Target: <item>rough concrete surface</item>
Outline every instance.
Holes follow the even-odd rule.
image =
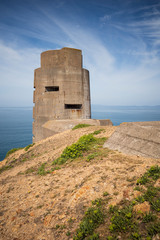
[[[33,141],[36,142],[52,135],[50,131],[42,128],[42,125],[46,122],[50,120],[71,119],[91,119],[90,96],[90,92],[89,71],[82,67],[82,51],[77,49],[69,48],[63,48],[59,50],[52,50],[46,51],[41,54],[41,67],[36,69],[34,73],[34,87],[35,89],[33,97],[33,101],[35,105],[33,109],[33,116],[34,120],[33,125]]]
[[[160,121],[153,121],[151,122],[140,122],[124,123],[120,124],[120,125],[113,134],[106,142],[103,146],[111,149],[116,150],[129,154],[134,155],[138,155],[146,157],[159,158],[160,158]]]
[[[103,120],[91,119],[67,119],[69,120],[65,119],[67,120],[52,120],[48,121],[43,125],[42,126],[45,132],[46,131],[50,131],[51,135],[54,135],[55,133],[59,133],[69,129],[71,129],[75,126],[79,124],[87,124],[95,126],[111,126],[113,125],[111,121],[108,119]]]

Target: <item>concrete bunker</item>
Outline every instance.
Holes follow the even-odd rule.
[[[35,92],[34,90],[33,102],[36,104],[33,108],[33,142],[35,142],[50,136],[57,132],[56,127],[52,131],[43,127],[46,122],[52,120],[87,119],[91,118],[90,91],[89,71],[83,68],[82,63],[82,51],[78,49],[68,48],[63,48],[59,50],[51,50],[42,52],[41,57],[41,68],[35,69],[34,76],[34,84]]]

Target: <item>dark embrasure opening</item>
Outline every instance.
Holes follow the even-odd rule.
[[[65,109],[81,109],[82,108],[82,104],[65,104]]]
[[[45,88],[45,92],[59,91],[59,86],[46,86]]]

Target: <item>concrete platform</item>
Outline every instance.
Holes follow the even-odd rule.
[[[89,124],[95,126],[113,126],[111,120],[107,119],[102,120],[92,119],[66,119],[64,120],[52,120],[48,121],[44,124],[42,126],[43,135],[43,139],[44,139],[55,134],[62,132],[66,130],[71,129],[75,126],[79,124],[85,123],[83,124]],[[39,140],[41,140],[40,138]]]
[[[105,147],[132,155],[137,155],[147,157],[156,158],[160,158],[160,121],[153,121],[151,122],[140,122],[124,123],[120,124],[110,138],[105,142],[104,147],[105,149]]]

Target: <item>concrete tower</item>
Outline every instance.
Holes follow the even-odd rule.
[[[43,128],[43,126],[47,121],[51,120],[74,119],[91,119],[90,98],[90,94],[89,71],[82,68],[82,54],[81,50],[69,48],[63,48],[59,50],[52,50],[46,51],[41,54],[41,67],[35,70],[34,75],[34,88],[35,88],[33,100],[35,104],[33,108],[33,116],[34,120],[33,125],[33,142],[40,140],[53,134],[53,133],[48,130]]]

